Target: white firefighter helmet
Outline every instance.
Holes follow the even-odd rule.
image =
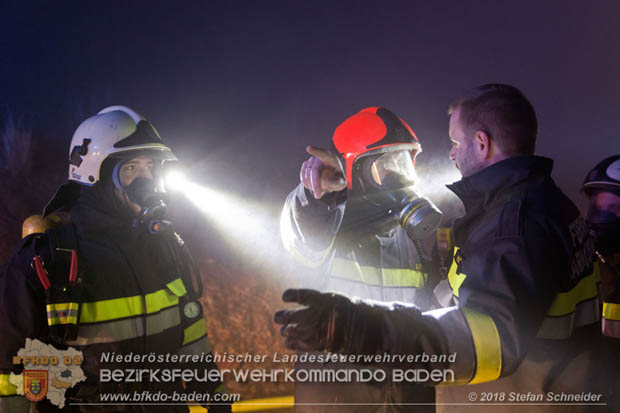
[[[109,157],[129,157],[145,151],[155,158],[161,160],[177,160],[169,147],[164,144],[154,127],[142,116],[130,108],[123,106],[111,106],[101,110],[98,114],[83,121],[74,133],[70,146],[70,153],[69,180],[88,185],[92,185],[99,181],[102,163]]]

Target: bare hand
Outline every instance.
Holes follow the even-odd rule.
[[[307,160],[303,162],[300,172],[300,180],[305,188],[313,192],[315,199],[320,199],[325,193],[341,191],[346,188],[346,180],[340,163],[336,155],[325,149],[312,146],[307,146],[306,151],[312,156]]]

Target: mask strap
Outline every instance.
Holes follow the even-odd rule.
[[[124,162],[122,161],[124,160],[119,160],[114,167],[112,173],[112,179],[115,187],[121,191],[124,192],[124,187],[121,185],[119,177],[120,168]]]

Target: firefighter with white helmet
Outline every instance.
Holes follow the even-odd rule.
[[[67,390],[65,395],[72,402],[71,411],[99,411],[103,393],[166,392],[198,391],[216,396],[222,389],[220,381],[160,383],[145,381],[139,383],[99,381],[103,353],[166,354],[208,354],[210,350],[202,308],[199,302],[202,292],[199,273],[187,248],[167,217],[166,198],[162,176],[163,163],[177,159],[151,124],[134,110],[123,106],[112,106],[85,120],[77,129],[71,142],[69,156],[69,180],[46,206],[43,219],[34,217],[24,224],[25,237],[19,250],[0,274],[0,328],[4,332],[0,344],[0,413],[28,412],[30,402],[20,395],[9,379],[10,374],[29,367],[12,365],[12,359],[28,338],[41,340],[58,348],[73,347],[83,353],[86,380]],[[58,406],[45,399],[36,403],[39,412],[59,411]],[[122,368],[161,368],[170,365],[159,361],[129,365]],[[187,406],[153,406],[148,411],[189,411]],[[212,397],[209,411],[230,411],[230,405],[215,402]],[[143,411],[141,406],[118,406],[119,411]],[[208,369],[218,369],[213,362],[205,364]],[[104,368],[116,368],[119,364],[112,362]]]

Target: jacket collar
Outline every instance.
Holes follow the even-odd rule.
[[[468,177],[446,186],[460,198],[464,205],[466,212],[475,207],[480,207],[485,205],[491,200],[500,192],[521,182],[533,176],[550,176],[553,165],[553,160],[548,158],[531,155],[508,158],[498,162]]]

